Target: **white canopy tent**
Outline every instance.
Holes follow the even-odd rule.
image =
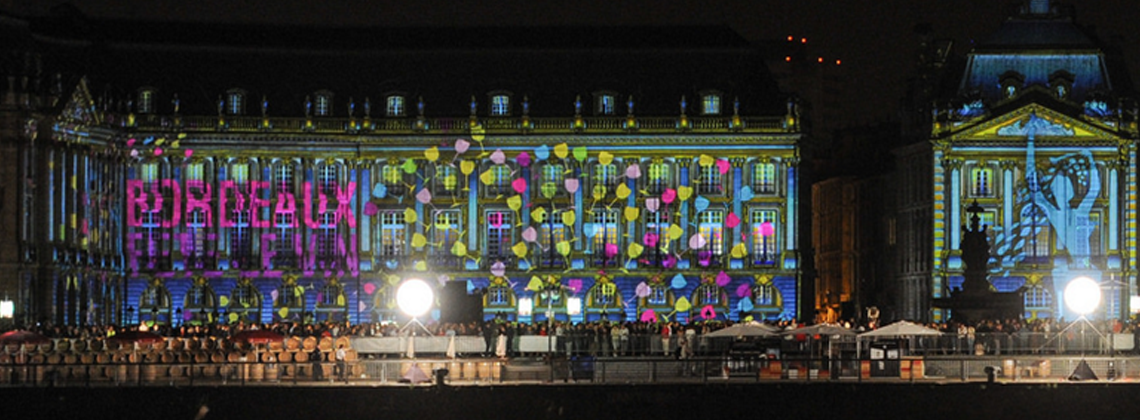
[[[899,321],[883,327],[870,331],[859,334],[857,338],[857,355],[861,355],[861,344],[864,339],[887,338],[913,338],[917,336],[941,336],[943,332],[907,321]]]

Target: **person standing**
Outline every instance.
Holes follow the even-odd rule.
[[[323,356],[319,348],[315,348],[309,355],[309,359],[311,363],[312,377],[314,381],[319,381],[323,379],[322,362]]]
[[[344,381],[347,383],[346,358],[347,352],[343,344],[340,344],[335,353],[335,371],[336,379]]]

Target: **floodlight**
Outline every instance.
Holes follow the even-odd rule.
[[[10,300],[0,301],[0,319],[8,319],[13,318],[14,312],[14,302]]]
[[[1135,313],[1140,313],[1140,296],[1130,296],[1130,307],[1132,312]]]
[[[528,316],[532,315],[533,311],[533,302],[532,298],[526,297],[518,299],[518,314],[521,316]]]
[[[406,314],[412,317],[419,317],[424,315],[430,311],[434,298],[434,294],[430,286],[422,280],[418,279],[409,279],[399,286],[396,297],[398,307]]]
[[[569,315],[580,315],[582,310],[582,303],[581,298],[577,297],[570,297],[567,302],[567,311]]]
[[[1094,311],[1100,303],[1101,299],[1101,292],[1099,284],[1095,281],[1088,277],[1082,276],[1071,280],[1064,290],[1064,300],[1067,307],[1072,311],[1082,316],[1086,315]]]

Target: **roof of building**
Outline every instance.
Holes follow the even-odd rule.
[[[143,86],[156,89],[157,113],[171,113],[173,95],[178,94],[182,114],[216,114],[219,96],[234,88],[248,92],[246,114],[259,114],[263,96],[271,116],[304,115],[306,97],[321,89],[333,92],[333,115],[346,116],[350,97],[356,105],[356,115],[363,115],[364,98],[370,98],[373,117],[382,114],[380,104],[392,92],[407,96],[410,108],[422,96],[426,116],[469,116],[472,96],[477,103],[477,115],[487,115],[490,92],[506,92],[512,95],[512,115],[520,116],[523,97],[529,99],[529,116],[571,116],[576,98],[581,98],[583,115],[593,114],[592,93],[611,91],[619,104],[615,113],[625,115],[627,98],[633,96],[635,115],[678,115],[684,94],[690,116],[699,113],[698,94],[711,90],[722,92],[722,113],[731,114],[737,98],[743,115],[783,115],[788,95],[780,92],[764,63],[765,54],[726,26],[648,27],[571,27],[441,28],[309,27],[90,20],[66,10],[50,16],[30,19],[29,32],[43,58],[43,74],[63,73],[68,82],[85,75],[95,96],[126,102]]]

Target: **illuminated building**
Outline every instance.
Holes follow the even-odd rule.
[[[7,30],[23,41],[9,55],[17,58],[3,105],[4,221],[15,229],[4,230],[0,292],[18,297],[17,318],[67,324],[157,322],[388,320],[396,318],[395,289],[405,279],[422,277],[438,288],[448,281],[466,281],[472,290],[484,290],[484,312],[525,320],[545,320],[550,307],[559,319],[640,319],[650,310],[659,317],[794,318],[799,310],[799,108],[776,89],[758,53],[731,31],[719,28],[318,29],[85,21],[82,27],[101,34],[94,43],[71,20],[9,18]]]
[[[916,184],[899,190],[906,195],[916,191],[931,199],[911,202],[909,210],[899,210],[900,231],[904,231],[903,218],[914,228],[928,224],[922,219],[930,216],[931,248],[900,246],[900,260],[914,263],[904,282],[904,315],[944,321],[950,313],[930,305],[931,298],[943,298],[962,286],[964,268],[959,247],[968,216],[966,208],[976,201],[991,244],[988,280],[997,292],[1023,291],[1026,318],[1077,318],[1064,307],[1063,291],[1071,279],[1084,275],[1097,281],[1106,292],[1105,304],[1093,317],[1121,318],[1129,315],[1128,296],[1136,293],[1136,176],[1137,104],[1123,89],[1129,86],[1119,68],[1111,68],[1102,48],[1061,9],[1044,0],[1031,0],[987,40],[978,43],[968,55],[963,76],[951,101],[935,102],[930,143],[899,150],[900,173],[913,173],[915,182],[930,181],[931,188]],[[921,168],[932,166],[927,176]],[[912,280],[925,276],[920,285]]]

